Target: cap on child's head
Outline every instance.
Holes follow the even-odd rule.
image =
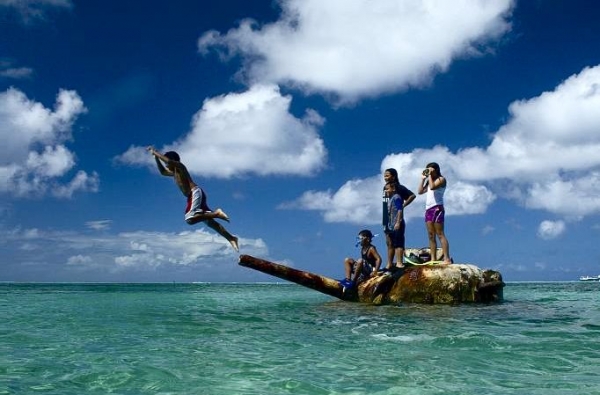
[[[179,163],[180,159],[180,158],[178,154],[174,151],[169,151],[165,153],[164,156],[171,160],[178,161]]]

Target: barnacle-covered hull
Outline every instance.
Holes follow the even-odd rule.
[[[379,304],[417,303],[436,304],[475,303],[486,303],[502,301],[504,283],[499,272],[491,270],[483,270],[474,265],[468,264],[432,265],[414,266],[372,277],[353,288],[347,289],[341,286],[339,281],[327,277],[246,255],[241,255],[239,259],[240,265],[304,286],[345,301]]]

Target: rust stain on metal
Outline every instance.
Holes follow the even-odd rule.
[[[473,265],[461,264],[419,267],[411,267],[402,272],[372,277],[351,289],[345,289],[340,285],[338,280],[246,255],[241,255],[238,260],[240,265],[304,286],[345,301],[361,302],[375,304],[391,304],[404,302],[415,303],[434,303],[445,304],[467,302],[497,302],[502,301],[504,284],[500,272],[489,270],[484,271]]]

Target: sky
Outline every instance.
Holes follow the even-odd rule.
[[[437,161],[448,183],[445,196],[446,232],[453,261],[501,271],[505,281],[565,281],[600,273],[600,26],[600,5],[596,1],[504,0],[332,0],[222,1],[0,0],[0,282],[257,282],[278,280],[238,265],[239,254],[247,254],[334,278],[343,278],[343,258],[360,255],[354,240],[361,229],[373,230],[375,247],[385,256],[381,222],[381,197],[384,168],[397,168],[402,183],[416,193],[422,169],[428,162]],[[160,151],[175,150],[208,197],[209,207],[223,209],[232,221],[223,225],[240,239],[239,253],[207,226],[184,223],[185,199],[170,177],[162,177],[146,147],[151,145]],[[426,247],[423,195],[405,209],[407,247]]]

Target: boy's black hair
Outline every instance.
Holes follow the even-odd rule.
[[[359,231],[359,236],[368,237],[366,238],[372,239],[373,237],[373,235],[371,231],[367,229],[366,229]]]
[[[164,156],[171,160],[173,160],[179,162],[180,162],[180,156],[174,151],[169,151],[165,153]]]

